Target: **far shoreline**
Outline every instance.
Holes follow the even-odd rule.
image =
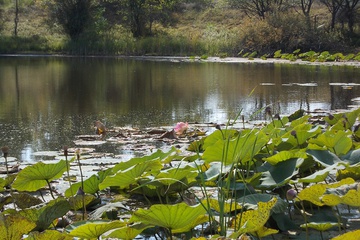
[[[253,59],[238,57],[227,57],[223,58],[217,57],[210,57],[203,59],[197,56],[196,57],[182,56],[151,56],[141,55],[137,56],[117,55],[88,55],[84,56],[80,55],[54,54],[34,54],[31,53],[27,54],[0,54],[0,57],[58,57],[81,58],[117,58],[126,59],[154,61],[181,62],[195,62],[228,63],[249,63],[272,64],[287,64],[304,65],[327,66],[350,66],[360,68],[360,62],[356,61],[332,61],[322,62],[316,61],[312,62],[299,59],[292,61],[286,59],[274,58],[263,59],[259,58],[253,58]]]

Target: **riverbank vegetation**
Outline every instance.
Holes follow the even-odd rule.
[[[9,147],[2,147],[2,160],[6,168],[0,182],[3,193],[0,203],[3,210],[0,219],[0,232],[9,239],[78,239],[133,239],[138,236],[162,239],[272,239],[282,239],[286,236],[293,239],[354,239],[359,233],[357,222],[360,204],[359,173],[360,135],[359,120],[360,108],[341,113],[308,115],[302,109],[286,117],[280,117],[267,107],[265,112],[269,120],[263,124],[247,128],[250,123],[240,119],[229,121],[227,125],[214,125],[215,131],[209,134],[198,130],[195,125],[180,123],[170,131],[155,131],[129,134],[132,129],[123,129],[110,139],[101,131],[102,140],[120,144],[137,138],[141,135],[160,134],[155,140],[163,140],[174,145],[167,151],[155,150],[152,154],[123,161],[114,159],[115,164],[106,167],[97,160],[97,169],[92,176],[84,178],[85,167],[90,160],[83,158],[84,150],[64,147],[59,160],[41,161],[27,166],[18,172],[12,171]],[[187,141],[187,148],[180,149],[175,146]],[[87,137],[87,141],[100,143],[99,139]]]
[[[284,53],[292,53],[299,49],[303,54],[310,51],[349,54],[357,54],[360,43],[359,0],[341,0],[337,1],[323,0],[270,1],[258,0],[254,1],[234,0],[173,0],[169,1],[87,0],[66,1],[54,0],[28,0],[20,1],[0,0],[0,53],[46,53],[88,55],[152,55],[240,57],[251,54],[255,57],[271,57],[280,50]]]

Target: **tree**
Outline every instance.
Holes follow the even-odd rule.
[[[173,23],[174,21],[172,14],[176,9],[177,4],[181,1],[177,0],[114,0],[106,3],[108,13],[116,11],[116,13],[121,15],[120,21],[129,27],[134,37],[141,37],[152,34],[152,26],[154,22],[158,22],[163,25],[167,25]]]
[[[356,20],[357,12],[358,8],[359,8],[358,4],[360,0],[345,0],[344,2],[342,11],[344,16],[347,21],[348,29],[350,34],[353,34],[354,32],[354,25]]]
[[[343,4],[345,0],[321,0],[320,2],[324,4],[327,8],[329,11],[331,15],[331,21],[330,26],[331,30],[334,30],[335,28],[336,19],[339,12],[343,6]]]
[[[267,13],[271,13],[276,11],[281,10],[287,5],[287,1],[285,0],[228,0],[228,2],[231,7],[240,9],[244,10],[247,15],[256,15],[264,19]]]
[[[54,0],[54,3],[50,7],[52,11],[52,17],[62,28],[65,33],[73,40],[78,39],[84,32],[93,22],[94,13],[96,6],[93,0]]]
[[[310,12],[310,11],[313,4],[315,0],[300,0],[300,4],[303,15],[305,16],[307,27],[310,31],[311,27]]]

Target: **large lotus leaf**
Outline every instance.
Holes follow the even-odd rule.
[[[170,185],[180,181],[184,179],[186,179],[186,183],[190,183],[195,181],[195,179],[198,175],[198,172],[192,168],[188,167],[184,168],[172,168],[164,170],[163,169],[160,173],[156,175],[154,180],[152,181],[156,181],[160,182],[165,185]]]
[[[228,140],[219,140],[210,147],[206,148],[202,156],[202,157],[206,162],[221,161],[225,165],[229,165],[233,163],[242,162],[240,163],[245,164],[253,159],[256,154],[265,146],[268,141],[268,136],[258,130],[254,129],[251,131],[243,131],[245,132],[235,138]]]
[[[321,200],[321,198],[325,192],[326,190],[326,185],[324,184],[317,184],[309,187],[304,188],[298,195],[298,197],[299,199],[304,201],[305,200],[310,202],[318,206],[323,206],[324,204]]]
[[[36,225],[34,222],[22,216],[14,214],[5,216],[1,214],[0,217],[0,238],[5,240],[9,240],[22,239],[22,235],[28,233],[32,230],[33,230]]]
[[[203,148],[205,150],[210,146],[214,145],[215,143],[216,145],[219,140],[223,141],[227,139],[231,139],[239,135],[239,133],[237,130],[233,130],[225,129],[223,130],[217,130],[215,131],[205,138]]]
[[[275,165],[280,162],[286,161],[290,159],[297,158],[301,158],[305,159],[307,156],[304,150],[303,150],[295,149],[297,150],[281,151],[276,154],[269,157],[262,159],[265,161],[271,164],[271,165]]]
[[[330,206],[335,206],[341,203],[342,203],[341,197],[337,195],[331,194],[326,194],[321,197],[321,200],[325,205]]]
[[[322,147],[326,147],[329,150],[338,155],[345,155],[352,147],[352,142],[351,135],[349,131],[327,131],[317,136],[317,138],[309,139],[309,142],[317,145]]]
[[[310,228],[308,227],[315,229],[319,231],[325,231],[333,227],[338,226],[338,223],[330,222],[310,222],[306,224],[301,224],[300,227],[303,228]]]
[[[292,129],[282,136],[281,137],[283,142],[287,142],[292,146],[296,146],[301,145],[305,143],[311,138],[321,133],[321,130],[319,126],[314,127],[313,128],[311,124],[307,123],[303,123],[303,124],[298,125]]]
[[[249,210],[236,215],[231,221],[231,227],[233,227],[239,236],[240,235],[244,233],[255,232],[259,230],[265,225],[269,218],[271,210],[274,206],[276,204],[277,200],[276,198],[272,198],[270,201],[266,202],[259,202],[258,204],[258,208],[254,210]]]
[[[338,156],[331,152],[327,150],[317,150],[309,149],[305,152],[308,154],[313,157],[314,160],[323,166],[326,167],[330,166],[336,163],[341,162],[341,160]]]
[[[351,189],[345,195],[341,197],[342,203],[351,206],[356,207],[360,207],[360,189],[357,190]]]
[[[36,227],[35,230],[42,231],[48,228],[53,222],[55,220],[60,217],[64,216],[70,209],[70,206],[67,200],[62,198],[58,198],[56,199],[51,201],[47,203],[43,206],[39,208],[31,208],[20,211],[19,214],[23,216],[36,223]]]
[[[131,210],[129,208],[124,205],[120,202],[115,202],[113,203],[107,203],[107,204],[100,207],[93,211],[90,215],[91,220],[101,219],[103,217],[104,213],[112,211],[118,211],[119,207],[120,208],[127,210]]]
[[[313,183],[321,182],[324,181],[331,171],[338,170],[344,167],[340,163],[336,163],[324,169],[314,172],[314,173],[303,178],[300,178],[293,182]]]
[[[35,164],[28,166],[19,172],[12,186],[15,189],[19,191],[36,191],[45,186],[52,180],[60,178],[67,168],[67,164],[65,160],[61,160],[57,163],[53,164],[46,164],[42,162],[39,162]]]
[[[331,240],[359,240],[360,232],[360,230],[353,230],[355,231],[348,232],[333,238]]]
[[[83,208],[84,205],[85,207],[94,201],[96,198],[95,196],[86,194],[87,195],[79,195],[73,196],[68,199],[70,204],[70,208],[74,210],[78,210]]]
[[[257,237],[261,239],[262,238],[270,235],[275,234],[279,232],[279,230],[275,229],[268,228],[263,226],[264,227],[262,227],[255,232],[249,233],[252,235]]]
[[[294,158],[283,162],[281,162],[275,165],[271,165],[267,163],[263,164],[265,165],[269,165],[267,170],[263,172],[262,176],[261,180],[260,178],[261,184],[257,187],[267,189],[285,185],[285,184],[289,182],[291,178],[297,174],[298,174],[298,169],[301,164],[304,160],[300,158],[298,159]]]
[[[219,213],[221,212],[228,213],[233,212],[233,211],[242,209],[241,203],[240,205],[239,203],[232,201],[233,202],[225,201],[221,201],[221,204],[218,200],[218,199],[209,198],[207,199],[202,200],[202,202],[204,206],[208,206],[209,205],[211,209],[212,209]]]
[[[347,154],[341,157],[342,160],[347,162],[352,165],[355,164],[359,163],[360,161],[360,149],[356,149],[356,150],[349,151]]]
[[[70,188],[65,191],[65,196],[68,197],[72,196],[76,194],[79,188],[83,186],[83,189],[84,193],[93,194],[97,193],[100,189],[99,188],[99,184],[110,174],[112,169],[110,168],[104,171],[100,171],[97,175],[93,175],[87,179],[82,182],[78,182],[74,184],[72,184]]]
[[[335,124],[330,124],[332,125],[331,129],[334,130],[344,130],[349,129],[353,126],[356,121],[357,117],[358,117],[360,112],[360,108],[350,112],[344,113],[342,113],[334,115],[334,118],[330,121],[332,122],[336,121]],[[325,121],[328,121],[329,119],[330,118],[325,118]]]
[[[337,180],[341,180],[347,178],[351,178],[355,180],[360,180],[360,164],[357,164],[353,166],[347,166],[343,169],[338,170],[336,174],[336,178]]]
[[[73,237],[70,235],[66,233],[62,233],[56,230],[46,230],[42,232],[35,231],[31,232],[26,239],[27,240],[47,240],[51,239],[55,240],[73,240]]]
[[[27,193],[19,192],[21,193],[16,193],[12,194],[12,196],[17,206],[21,209],[23,209],[31,207],[42,203],[43,201],[38,198]]]
[[[143,163],[148,161],[159,160],[164,163],[166,163],[170,161],[174,158],[174,154],[177,152],[176,148],[172,147],[169,151],[164,153],[160,150],[158,150],[152,154],[148,156],[133,158],[127,161],[121,162],[117,164],[112,168],[112,172],[115,173],[119,171],[124,171],[138,164]]]
[[[166,228],[170,230],[174,233],[181,232],[185,232],[195,227],[195,226],[208,220],[208,217],[203,218],[206,211],[200,204],[193,206],[189,206],[183,202],[179,204],[171,205],[167,205],[157,204],[153,205],[148,209],[139,209],[133,213],[132,217],[130,218],[130,222],[141,222],[153,226],[157,226]]]
[[[136,239],[136,238],[141,232],[147,228],[151,227],[150,226],[146,226],[143,224],[134,224],[130,226],[125,226],[121,228],[117,229],[113,231],[109,234],[106,237],[110,239],[116,238],[117,239],[129,240]]]
[[[304,111],[305,112],[303,109],[299,109],[288,117],[289,121],[291,122],[291,126],[293,127],[308,121],[308,119],[311,117],[308,115],[304,115]]]
[[[156,160],[150,160],[145,162],[139,163],[123,171],[119,171],[114,175],[110,175],[105,178],[102,183],[99,184],[99,189],[102,190],[108,187],[112,186],[116,186],[122,188],[120,189],[124,189],[128,187],[132,184],[136,184],[138,179],[142,177],[146,176],[150,174],[154,174],[160,170],[161,170],[163,166],[159,158]]]
[[[246,209],[256,209],[259,202],[267,202],[271,200],[271,199],[275,197],[277,199],[276,203],[273,207],[272,209],[272,213],[283,213],[287,210],[288,204],[283,200],[280,197],[269,194],[263,193],[265,194],[259,193],[255,193],[257,194],[250,194],[240,198],[236,199],[236,202],[243,205]]]
[[[67,229],[72,236],[84,239],[99,239],[101,235],[113,229],[121,228],[122,227],[126,225],[126,223],[117,220],[117,221],[108,222],[104,221],[88,221],[76,222],[75,224],[71,224]]]
[[[345,113],[334,113],[336,114],[332,114],[328,116],[324,117],[325,122],[329,124],[331,126],[333,126],[334,125],[340,121],[346,120],[343,118],[344,114]]]

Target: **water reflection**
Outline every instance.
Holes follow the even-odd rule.
[[[308,66],[246,63],[198,63],[141,61],[111,58],[36,57],[0,57],[0,146],[9,145],[14,156],[28,161],[34,151],[53,150],[61,149],[63,145],[71,145],[75,135],[93,133],[92,122],[98,118],[109,126],[131,126],[144,127],[164,125],[174,125],[177,121],[224,122],[241,112],[247,119],[264,117],[258,110],[270,104],[274,113],[289,114],[301,108],[311,111],[318,108],[329,109],[345,108],[352,103],[351,99],[359,96],[359,86],[354,86],[348,89],[329,83],[360,83],[360,69],[351,67]]]

